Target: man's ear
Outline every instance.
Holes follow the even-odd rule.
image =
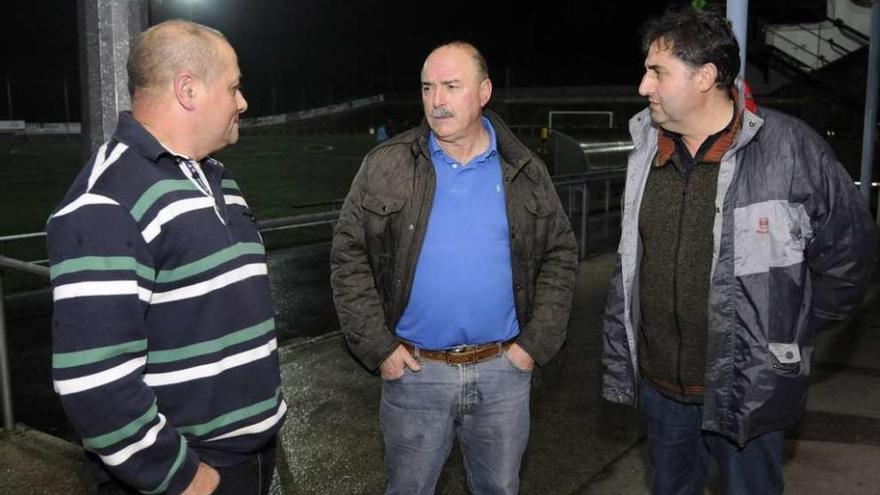
[[[480,104],[482,109],[488,103],[492,93],[492,84],[490,79],[486,78],[480,83],[479,88]]]
[[[697,86],[699,90],[706,92],[714,88],[716,85],[718,78],[718,74],[717,67],[711,62],[703,65],[697,69]]]
[[[179,104],[187,110],[192,111],[196,107],[195,103],[199,88],[196,79],[189,73],[183,72],[174,77],[173,84],[174,94]]]

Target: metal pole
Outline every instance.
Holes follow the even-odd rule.
[[[122,2],[115,0],[78,0],[78,22],[80,45],[80,68],[82,99],[82,132],[81,136],[83,153],[87,158],[112,135],[119,112],[130,108],[126,65],[131,41],[148,26],[149,0],[133,0]]]
[[[70,132],[70,125],[71,121],[68,88],[67,78],[65,77],[63,80],[63,94],[64,98],[65,118],[65,123],[66,131],[69,136]]]
[[[582,202],[581,209],[582,207],[580,227],[581,229],[580,250],[580,259],[586,258],[587,254],[588,219],[589,211],[589,188],[586,182],[582,186]]]
[[[731,23],[734,34],[738,42],[740,50],[740,69],[738,79],[738,83],[741,105],[743,100],[742,83],[745,78],[748,16],[748,0],[728,0],[727,5],[727,17]]]
[[[872,8],[870,42],[868,60],[868,74],[867,78],[863,137],[862,144],[861,177],[861,192],[867,201],[870,202],[870,186],[873,173],[873,166],[877,123],[878,89],[880,89],[880,52],[880,0],[874,0]],[[878,200],[878,208],[880,208],[880,200]]]
[[[11,388],[10,369],[8,358],[6,336],[5,313],[5,303],[3,285],[4,275],[4,271],[0,269],[0,394],[2,402],[3,428],[7,431],[11,431],[14,426],[14,420]]]
[[[11,92],[11,76],[7,74],[6,79],[6,86],[7,92],[8,108],[9,120],[14,120],[13,115],[12,93]]]

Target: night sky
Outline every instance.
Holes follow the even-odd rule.
[[[543,86],[636,85],[643,71],[637,31],[646,19],[660,14],[668,5],[691,3],[683,0],[603,0],[537,1],[527,8],[513,8],[510,1],[465,1],[425,2],[398,0],[152,0],[150,11],[151,24],[174,18],[188,18],[224,31],[238,52],[251,116],[292,111],[384,92],[417,93],[420,66],[432,47],[457,38],[475,43],[486,56],[495,88]],[[67,80],[71,119],[79,120],[79,79],[76,1],[70,0],[15,1],[5,7],[0,35],[7,49],[0,59],[0,119],[10,118],[6,95],[6,77],[12,81],[13,118],[31,121],[61,121],[65,119],[64,84]],[[707,2],[724,9],[722,0]]]

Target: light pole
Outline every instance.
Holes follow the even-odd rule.
[[[13,120],[13,107],[12,103],[11,82],[11,76],[7,74],[6,79],[6,86],[7,92],[8,108],[9,120]]]
[[[194,7],[200,0],[180,0],[186,5],[187,19],[191,22],[193,22],[193,11]]]

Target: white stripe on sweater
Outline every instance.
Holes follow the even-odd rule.
[[[147,243],[151,242],[154,239],[160,234],[162,225],[172,220],[182,214],[195,210],[215,207],[214,198],[205,196],[207,197],[190,198],[177,201],[170,204],[159,211],[156,216],[141,233]]]
[[[99,149],[88,180],[87,191],[90,191],[98,179],[111,165],[117,161],[121,154],[127,150],[128,146],[123,143],[118,143],[109,156],[105,156],[108,143],[104,143]]]
[[[251,277],[265,275],[267,274],[267,268],[265,263],[252,263],[234,269],[208,280],[191,285],[164,292],[156,292],[152,294],[151,304],[158,304],[170,302],[202,296],[211,292],[233,284]]]
[[[287,410],[286,402],[282,401],[276,414],[264,420],[254,424],[237,429],[207,440],[205,441],[214,441],[244,435],[261,433],[271,428],[281,420]]]
[[[107,197],[101,195],[89,193],[85,193],[67,205],[52,216],[52,218],[57,218],[66,215],[75,211],[81,207],[89,205],[106,204],[119,206],[119,203]]]
[[[146,365],[147,360],[146,356],[141,356],[125,362],[112,368],[96,373],[72,379],[54,381],[54,390],[61,395],[68,395],[92,389],[113,382],[134,372]]]
[[[134,454],[150,447],[154,444],[159,433],[166,423],[166,419],[164,415],[158,413],[159,422],[146,433],[142,439],[135,443],[131,444],[112,454],[104,455],[100,455],[101,460],[108,466],[116,466],[125,462]]]
[[[57,301],[71,298],[101,296],[137,295],[140,300],[149,303],[152,296],[152,292],[139,286],[137,281],[129,280],[117,280],[115,281],[98,281],[78,282],[56,286],[53,291],[53,300]]]
[[[229,369],[241,366],[270,356],[277,347],[277,341],[274,337],[271,341],[252,349],[226,357],[218,361],[181,370],[162,373],[148,373],[144,375],[143,379],[146,384],[153,387],[175,384],[218,375]]]
[[[243,206],[248,207],[247,203],[242,196],[234,195],[224,195],[224,200],[227,205],[232,205],[234,204]]]

